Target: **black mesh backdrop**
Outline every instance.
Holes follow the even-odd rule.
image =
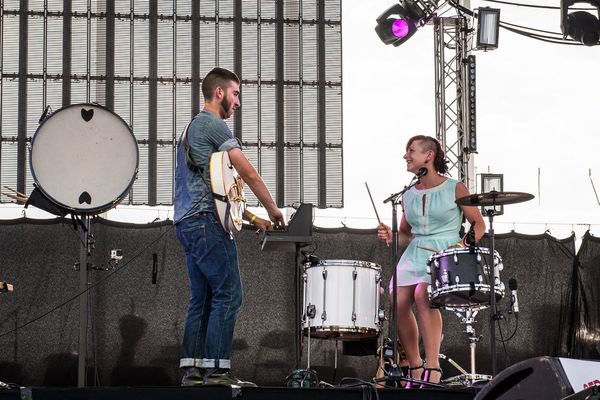
[[[120,224],[97,220],[92,229],[96,242],[91,261],[96,269],[89,274],[94,283],[106,278],[111,271],[105,271],[111,249],[122,249],[124,254],[115,274],[89,293],[92,306],[88,344],[89,367],[97,367],[97,381],[102,385],[177,385],[179,349],[189,293],[183,253],[169,223],[142,225]],[[7,332],[56,306],[78,292],[78,272],[72,267],[79,259],[79,239],[70,222],[17,220],[0,222],[0,279],[15,284],[15,293],[0,293],[0,347],[0,376],[2,381],[13,381],[25,385],[76,385],[78,337],[78,302],[74,301],[16,332]],[[244,303],[237,327],[232,362],[237,375],[263,385],[282,385],[294,365],[294,255],[289,253],[261,252],[258,239],[253,230],[243,230],[237,237],[244,288]],[[499,370],[518,361],[540,355],[568,355],[566,315],[569,305],[574,243],[573,237],[560,241],[547,235],[535,236],[497,235],[496,246],[504,261],[503,282],[514,276],[519,284],[520,317],[517,335],[504,348],[498,344]],[[374,231],[316,229],[315,235],[316,254],[323,259],[349,259],[375,262],[383,266],[383,285],[387,288],[391,270],[389,249],[377,241]],[[456,317],[443,310],[445,328],[442,352],[468,369],[469,349],[465,334]],[[339,343],[337,379],[347,376],[369,379],[375,375],[376,359],[371,354],[363,357],[344,355]],[[333,381],[335,341],[314,339],[311,362],[322,380]],[[478,373],[490,372],[488,310],[483,310],[477,318],[476,332],[484,336],[478,347]],[[594,286],[591,282],[585,289],[588,303],[588,320],[597,324],[597,301],[589,294]],[[586,265],[584,253],[593,259],[598,252],[596,240],[588,239],[582,248],[582,266]],[[508,317],[501,325],[505,336],[513,329],[514,317]],[[156,257],[156,284],[152,283],[153,253]],[[447,377],[456,373],[450,365],[442,363]],[[594,354],[590,344],[581,355]],[[387,289],[381,303],[389,304]],[[505,309],[507,300],[501,300],[499,307]],[[303,351],[302,366],[307,362]],[[89,383],[95,382],[91,372]],[[383,334],[388,334],[387,323]]]
[[[498,372],[518,361],[541,355],[566,355],[566,350],[563,336],[564,324],[564,307],[569,301],[571,269],[575,252],[574,235],[561,241],[549,235],[526,235],[514,233],[496,235],[495,246],[503,261],[504,269],[499,274],[506,287],[506,297],[498,303],[498,308],[506,317],[496,326],[496,340],[508,337],[514,330],[517,318],[507,312],[510,293],[508,286],[509,279],[514,278],[518,284],[518,295],[519,307],[518,328],[513,339],[504,344],[497,342]],[[478,373],[491,373],[489,321],[489,309],[480,312],[477,321],[477,332],[484,336],[478,345],[477,354]],[[445,311],[445,335],[454,335],[455,343],[462,343],[457,347],[448,345],[448,351],[457,354],[468,354],[468,343],[466,337],[458,326],[458,318],[451,316]],[[481,244],[489,247],[489,240],[485,237]],[[470,365],[466,357],[462,367]]]
[[[600,359],[600,298],[598,292],[598,285],[600,281],[600,239],[592,236],[588,231],[583,238],[574,267],[573,282],[573,298],[569,312],[574,318],[568,330],[567,338],[572,357],[588,359]]]

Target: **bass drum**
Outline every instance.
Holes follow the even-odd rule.
[[[30,154],[30,169],[36,185],[50,200],[74,213],[89,214],[101,213],[114,207],[126,196],[137,175],[139,156],[137,142],[127,123],[115,113],[97,104],[74,104],[62,108],[53,113],[40,124],[32,139]]]

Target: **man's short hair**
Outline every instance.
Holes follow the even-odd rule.
[[[213,99],[214,93],[217,87],[221,87],[225,91],[229,86],[230,82],[235,82],[240,84],[240,81],[238,77],[235,73],[223,68],[215,67],[206,75],[202,82],[202,91],[205,101],[210,101]]]

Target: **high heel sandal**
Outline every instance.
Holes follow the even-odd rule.
[[[425,372],[425,364],[424,360],[420,360],[422,361],[420,366],[412,368],[408,366],[408,377],[412,379],[413,378],[412,373],[412,372],[417,370],[422,369],[424,370],[420,377],[422,377]],[[417,388],[419,384],[414,384],[410,381],[407,381],[405,388],[409,389],[412,388]]]
[[[439,368],[424,368],[424,370],[421,379],[422,381],[429,382],[437,384],[437,383],[441,382],[441,378],[443,374],[443,371]],[[432,372],[439,372],[440,374],[440,380],[437,382],[431,382],[431,378]],[[426,384],[422,384],[421,387],[422,388],[432,387],[431,386]]]

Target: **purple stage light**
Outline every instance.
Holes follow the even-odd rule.
[[[391,27],[393,35],[399,38],[403,38],[408,34],[409,30],[409,26],[407,21],[403,19],[398,19],[392,23],[392,27]]]

